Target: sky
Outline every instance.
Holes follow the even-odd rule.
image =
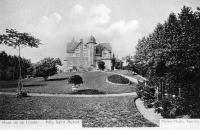
[[[66,44],[72,40],[73,38],[78,41],[83,38],[86,43],[91,35],[93,35],[98,43],[110,43],[113,49],[113,52],[120,58],[129,55],[134,55],[136,45],[139,39],[151,33],[157,24],[165,21],[171,12],[179,13],[184,5],[191,7],[194,11],[200,4],[200,0],[0,0],[0,34],[4,34],[6,28],[10,29],[11,28],[15,29],[21,32],[27,32],[41,40],[42,45],[38,48],[32,48],[26,47],[21,50],[21,55],[26,58],[31,59],[32,62],[36,62],[46,57],[59,57],[63,62],[66,57]],[[18,53],[16,49],[2,45],[0,45],[0,51],[4,51],[12,55],[17,55]]]

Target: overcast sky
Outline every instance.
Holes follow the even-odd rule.
[[[34,49],[28,48],[22,48],[22,56],[31,59],[32,62],[36,62],[45,57],[58,57],[64,60],[66,53],[66,46],[67,42],[71,41],[73,37],[77,40],[83,38],[86,43],[90,35],[95,36],[97,42],[107,42],[111,43],[114,52],[120,57],[128,55],[133,55],[138,39],[153,31],[157,23],[161,22],[162,23],[167,19],[168,15],[172,12],[178,13],[184,5],[191,7],[195,11],[197,6],[200,6],[200,0],[0,0],[0,34],[5,33],[5,28],[14,28],[21,32],[28,32],[40,39],[43,44],[38,48]],[[17,54],[17,51],[11,48],[0,45],[0,51],[3,50],[12,55]]]

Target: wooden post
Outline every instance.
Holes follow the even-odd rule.
[[[179,88],[179,97],[181,97],[181,88]]]
[[[159,89],[157,85],[156,92],[156,96],[158,102],[159,99],[159,90],[157,89]]]

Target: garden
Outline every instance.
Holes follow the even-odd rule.
[[[108,94],[113,94],[130,93],[136,90],[136,86],[128,85],[119,85],[115,86],[106,82],[105,81],[108,76],[112,76],[114,74],[102,72],[71,72],[69,73],[63,73],[59,74],[49,77],[47,81],[42,78],[36,78],[23,80],[24,86],[25,91],[32,93],[39,93],[62,94],[85,94],[83,95],[92,94],[100,94],[105,96],[96,97],[60,97],[30,96],[21,98],[17,98],[14,96],[4,95],[0,95],[0,119],[3,120],[7,119],[11,120],[34,119],[80,119],[83,121],[83,127],[148,127],[152,127],[157,126],[146,119],[140,114],[135,105],[135,101],[136,95],[123,96],[106,96]],[[1,81],[1,86],[0,91],[12,92],[16,91],[16,83],[14,82],[9,84]],[[80,90],[71,91],[73,85],[77,85]],[[74,83],[74,78],[77,81],[77,77],[82,79],[78,82]]]

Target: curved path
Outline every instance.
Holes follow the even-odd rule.
[[[114,94],[103,94],[93,95],[89,95],[81,94],[83,95],[79,94],[75,95],[76,94],[55,94],[39,93],[28,93],[28,96],[35,96],[50,97],[114,97],[118,96],[116,97],[121,96],[137,96],[136,92],[130,92],[132,93],[128,93]],[[14,92],[0,92],[0,95],[16,95],[16,93]]]
[[[142,102],[139,98],[137,99],[136,99],[135,103],[137,108],[142,115],[147,119],[152,122],[158,125],[159,127],[160,123],[160,119],[162,119],[164,118],[160,115],[162,114],[158,114],[154,112],[154,108],[150,108],[146,109],[144,105],[143,100]]]

